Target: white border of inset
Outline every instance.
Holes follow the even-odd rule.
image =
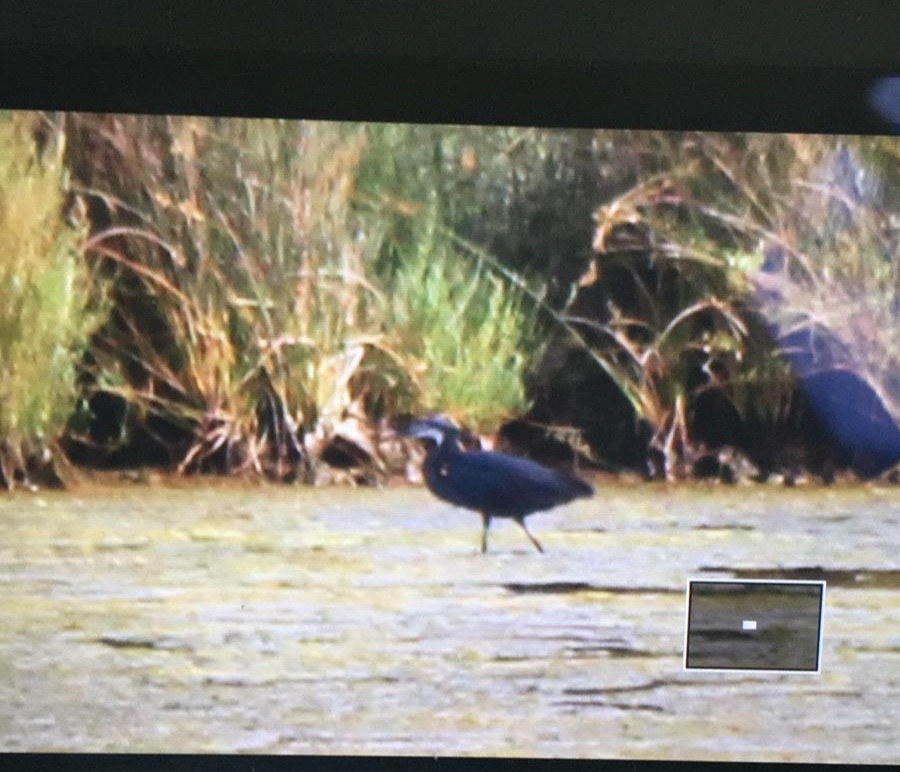
[[[689,577],[686,584],[685,607],[685,618],[682,665],[684,671],[697,672],[770,674],[817,675],[822,672],[822,652],[824,632],[824,615],[826,596],[826,580],[748,579],[718,579],[706,577],[700,578]],[[691,583],[737,584],[797,585],[821,586],[821,596],[819,613],[818,634],[817,670],[780,670],[760,668],[711,668],[687,667],[687,660],[690,602]]]

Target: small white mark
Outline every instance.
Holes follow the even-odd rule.
[[[742,630],[757,630],[757,624],[756,620],[742,620]]]

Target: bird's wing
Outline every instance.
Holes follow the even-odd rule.
[[[469,452],[461,454],[453,460],[451,473],[461,501],[465,501],[464,506],[506,516],[521,515],[550,508],[573,498],[570,479],[529,460],[498,453]]]

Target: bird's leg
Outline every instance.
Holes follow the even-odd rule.
[[[527,528],[524,519],[518,519],[517,517],[516,521],[524,531],[532,543],[540,553],[543,553],[544,551],[540,543],[531,533]]]
[[[483,521],[483,526],[481,546],[481,552],[486,554],[487,548],[487,537],[491,522],[491,516],[485,513],[481,513]]]

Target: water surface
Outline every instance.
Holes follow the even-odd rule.
[[[478,554],[480,518],[435,501],[423,489],[322,489],[199,484],[169,486],[83,487],[68,493],[0,497],[0,748],[7,751],[90,751],[433,754],[758,760],[896,762],[900,702],[900,497],[896,488],[687,487],[602,485],[598,496],[528,520],[548,552],[540,556],[512,523],[496,523],[488,556]],[[822,674],[687,673],[682,668],[686,578],[823,578],[827,579]]]

